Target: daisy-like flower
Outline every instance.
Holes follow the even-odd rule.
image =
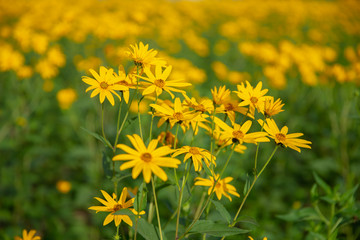
[[[269,118],[285,110],[282,109],[282,108],[284,105],[281,100],[282,99],[277,99],[274,103],[274,98],[270,96],[268,97],[266,97],[264,101],[264,116],[267,118]]]
[[[183,146],[183,147],[177,150],[171,157],[175,157],[181,154],[185,154],[184,161],[184,162],[190,158],[192,159],[194,165],[195,171],[201,172],[202,168],[202,160],[204,161],[207,166],[209,166],[211,161],[216,167],[215,159],[216,161],[216,156],[211,156],[211,153],[207,150],[201,148],[188,146]]]
[[[228,145],[233,143],[238,144],[249,143],[253,143],[255,144],[259,142],[269,142],[269,139],[266,137],[267,133],[263,132],[259,132],[247,133],[252,125],[252,121],[248,120],[242,125],[238,125],[240,124],[233,123],[233,127],[228,126],[228,125],[221,120],[219,118],[215,117],[214,122],[224,131],[221,131],[221,138],[225,139],[226,142],[225,145]]]
[[[113,73],[113,69],[107,69],[101,65],[99,74],[95,71],[92,69],[89,70],[93,76],[94,78],[89,77],[87,76],[83,76],[82,79],[83,81],[91,86],[86,89],[86,92],[93,90],[90,97],[94,97],[99,94],[100,98],[100,103],[104,103],[105,96],[114,107],[114,98],[112,94],[116,95],[120,100],[121,100],[120,96],[115,92],[116,90],[121,91],[125,91],[129,88],[122,85],[116,83],[118,80],[114,77]]]
[[[142,139],[138,135],[134,134],[133,136],[129,135],[127,136],[131,142],[135,149],[133,149],[123,144],[119,144],[116,146],[126,152],[126,154],[120,154],[113,157],[114,161],[118,160],[125,161],[129,161],[120,165],[120,170],[124,170],[132,167],[132,176],[135,180],[142,171],[144,179],[144,181],[150,183],[152,172],[162,180],[165,181],[169,178],[161,167],[177,168],[181,162],[179,160],[172,157],[165,157],[175,151],[169,148],[171,147],[164,146],[156,148],[158,144],[158,140],[152,140],[147,147],[145,145]]]
[[[155,104],[150,104],[151,107],[155,109],[155,116],[158,116],[162,118],[158,121],[158,126],[161,126],[164,122],[169,121],[169,122],[172,128],[176,123],[180,123],[182,127],[185,132],[185,127],[189,124],[184,122],[187,121],[191,119],[196,117],[199,113],[194,113],[188,110],[188,108],[182,105],[180,99],[175,97],[174,108],[171,108],[169,105],[165,104],[161,105]]]
[[[220,86],[218,90],[215,86],[214,89],[211,89],[212,97],[213,97],[213,101],[214,105],[219,105],[223,103],[224,103],[224,101],[228,99],[230,95],[231,91],[228,89],[226,89],[226,86],[222,86],[221,88]]]
[[[149,46],[148,44],[144,45],[141,41],[138,46],[135,42],[135,45],[130,45],[130,51],[126,51],[127,55],[133,59],[135,65],[144,69],[148,68],[152,65],[165,65],[165,61],[155,57],[157,55],[157,51],[153,49],[149,49],[148,50]]]
[[[96,197],[94,198],[104,205],[105,206],[93,206],[88,208],[97,212],[110,212],[105,219],[103,223],[104,226],[108,224],[113,221],[114,221],[116,226],[120,226],[118,225],[123,221],[132,227],[133,223],[128,215],[114,215],[115,212],[121,209],[128,209],[132,211],[135,209],[129,208],[133,206],[134,200],[136,198],[131,198],[130,200],[126,201],[127,193],[128,195],[127,189],[128,188],[124,187],[120,196],[119,200],[117,200],[117,197],[114,192],[112,198],[106,191],[102,190],[101,191],[105,199],[106,200]]]
[[[36,234],[36,230],[31,230],[28,232],[24,229],[22,233],[22,238],[18,236],[15,236],[14,240],[39,240],[41,239],[40,236],[33,236]]]
[[[260,81],[255,88],[252,87],[248,81],[246,81],[246,87],[242,82],[241,84],[237,86],[238,91],[233,91],[238,94],[236,95],[243,101],[238,105],[241,106],[250,106],[250,113],[254,115],[255,107],[259,112],[263,112],[263,111],[265,96],[264,96],[268,91],[268,89],[262,89],[262,82]]]
[[[198,112],[205,113],[205,112],[212,113],[214,109],[213,102],[213,101],[207,98],[203,99],[202,99],[199,101],[192,97],[191,99],[185,94],[183,94],[184,98],[185,98],[184,103],[184,105],[189,107],[193,109]]]
[[[225,113],[229,118],[231,122],[235,122],[236,112],[246,115],[252,118],[254,118],[255,117],[248,112],[248,109],[249,108],[237,106],[239,105],[239,102],[235,100],[229,99],[227,101],[226,99],[217,110],[217,112],[221,113]]]
[[[190,83],[186,83],[182,80],[167,80],[171,72],[172,68],[172,66],[170,66],[166,67],[164,71],[163,70],[162,66],[158,65],[156,65],[155,70],[155,76],[150,69],[151,68],[146,68],[144,71],[147,76],[148,77],[138,76],[141,78],[147,82],[148,83],[144,83],[144,85],[145,89],[144,89],[142,94],[145,96],[151,94],[155,92],[158,97],[163,91],[165,91],[170,94],[171,97],[174,98],[174,94],[171,92],[176,92],[185,93],[185,91],[177,89],[177,88],[191,86],[191,84]]]
[[[215,177],[211,176],[207,179],[199,177],[196,177],[194,180],[196,181],[194,185],[199,186],[207,186],[209,187],[208,191],[208,195],[210,195],[212,189],[215,193],[219,201],[221,199],[223,195],[229,199],[231,201],[233,200],[229,194],[233,195],[237,197],[241,196],[236,192],[236,188],[232,185],[228,184],[234,179],[231,177],[227,177],[223,179],[219,179],[219,174],[215,174],[214,173]],[[214,188],[214,190],[213,187],[216,181],[216,184]],[[218,181],[215,180],[218,179]]]
[[[130,92],[129,89],[131,88],[135,88],[136,83],[136,79],[135,74],[137,73],[133,71],[126,75],[124,67],[121,64],[119,67],[118,74],[114,72],[115,82],[115,84],[121,85],[126,87],[128,89],[126,90],[121,90],[124,99],[127,104],[129,101]]]
[[[301,152],[300,147],[303,148],[307,148],[311,149],[312,148],[308,145],[313,143],[310,143],[312,142],[302,139],[297,138],[303,136],[303,134],[301,133],[296,133],[288,134],[288,126],[284,126],[280,131],[274,120],[268,118],[267,117],[265,125],[262,120],[258,120],[259,124],[264,126],[265,131],[270,135],[268,136],[274,139],[276,144],[284,147],[288,147],[295,150],[299,152]]]

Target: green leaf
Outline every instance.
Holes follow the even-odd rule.
[[[101,136],[98,134],[87,129],[83,127],[80,127],[80,129],[84,130],[86,132],[90,135],[101,141],[106,147],[108,147],[112,148],[112,146],[109,141],[105,139]]]
[[[206,173],[208,176],[212,176],[212,175],[211,171],[207,165],[208,164],[202,164],[204,168]]]
[[[194,234],[198,233],[203,234],[207,234],[212,236],[219,237],[235,235],[247,233],[250,231],[248,230],[242,229],[234,227],[229,227],[228,225],[224,224],[216,223],[212,221],[208,220],[200,220],[195,223],[193,227],[190,231],[189,234]]]
[[[251,185],[250,183],[250,179],[248,175],[247,174],[247,178],[244,186],[243,194],[246,195]]]
[[[326,193],[327,195],[331,195],[332,191],[329,185],[323,180],[314,172],[313,174],[316,182]]]
[[[135,216],[133,212],[131,210],[127,209],[121,209],[113,213],[113,215],[126,215],[130,217],[134,217]]]
[[[139,188],[135,198],[134,205],[135,210],[139,212],[140,211],[145,209],[146,208],[147,200],[147,190],[145,182],[142,182],[142,183]]]
[[[229,225],[231,220],[231,215],[229,213],[226,209],[219,201],[211,200],[214,205],[215,205],[216,209],[227,222]]]
[[[254,218],[246,216],[243,216],[239,217],[236,221],[236,222],[243,223],[248,223],[253,225],[258,226],[258,224],[256,220]]]
[[[160,238],[160,234],[157,227],[149,223],[145,220],[141,218],[138,221],[138,226],[137,230],[139,234],[147,240],[159,240]],[[163,234],[163,239],[165,239],[165,237]],[[133,224],[133,229],[135,225],[136,224]]]

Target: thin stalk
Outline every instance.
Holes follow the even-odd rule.
[[[180,124],[178,123],[177,122],[176,132],[174,142],[173,148],[176,149],[176,145],[178,133],[179,128]],[[180,190],[180,188],[177,177],[176,170],[174,167],[174,175],[176,184],[179,190]]]
[[[152,138],[153,121],[154,117],[154,110],[152,110],[152,114],[150,126],[149,138],[150,142]],[[154,102],[154,104],[157,104],[158,96],[156,93],[156,98]]]
[[[270,156],[267,161],[264,165],[260,171],[258,175],[255,175],[254,180],[249,189],[244,197],[244,198],[233,220],[233,224],[232,222],[231,226],[234,226],[235,223],[245,202],[251,191],[257,180],[260,176],[266,167],[267,166],[274,155],[278,147],[278,145],[277,145]]]
[[[118,111],[117,125],[116,136],[113,150],[114,154],[115,154],[117,142],[118,142],[119,135],[118,133],[120,128],[120,124],[121,114],[122,106],[124,99],[122,99],[121,103],[120,101],[119,113]]]
[[[260,143],[257,143],[257,147],[255,155],[254,171],[254,176],[257,175],[257,163],[259,148]],[[261,127],[261,131],[259,132],[262,132],[264,127],[265,122],[264,120]]]
[[[161,227],[160,218],[158,206],[157,201],[155,189],[155,185],[154,182],[153,177],[151,177],[151,181],[153,190],[153,194],[154,198],[155,206],[157,216],[158,224],[159,232],[160,236],[160,240],[163,240],[162,231]]]
[[[211,143],[210,147],[211,159],[209,167],[209,169],[213,170],[213,155],[215,140],[213,136],[214,136],[214,132],[215,124],[214,120],[216,113],[216,104],[214,104],[214,108],[212,116],[211,131],[212,136],[211,137]]]
[[[178,239],[182,239],[192,228],[194,225],[199,219],[207,207],[215,191],[214,190],[217,183],[220,180],[223,173],[224,172],[233,153],[234,152],[235,144],[233,144],[231,153],[230,153],[228,158],[218,178],[215,179],[215,175],[214,178],[215,180],[213,185],[211,189],[211,192],[208,198],[207,199],[205,204],[198,215],[198,216],[195,217],[193,221],[187,229]]]
[[[118,225],[117,228],[116,235],[114,236],[114,240],[120,240],[119,229],[120,225]]]
[[[140,109],[139,89],[139,78],[137,77],[136,94],[137,92],[136,96],[137,94],[138,107],[138,111],[137,115],[138,113],[139,129],[141,138],[143,141],[143,137],[141,125]],[[139,75],[139,67],[137,67],[137,76]]]
[[[175,235],[175,239],[177,239],[178,233],[179,222],[181,210],[182,200],[184,187],[186,183],[187,178],[188,166],[188,162],[186,162],[185,167],[183,178],[182,185],[179,192],[179,198],[177,212],[176,230]]]

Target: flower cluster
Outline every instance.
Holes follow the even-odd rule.
[[[254,145],[258,147],[261,143],[269,143],[273,138],[274,152],[259,173],[255,175],[254,183],[269,162],[278,147],[290,148],[300,152],[300,148],[310,148],[311,142],[300,138],[302,133],[288,133],[288,126],[283,126],[280,131],[273,117],[284,110],[282,100],[269,95],[260,80],[254,88],[248,81],[237,84],[237,91],[232,91],[225,86],[211,88],[211,98],[193,98],[184,89],[192,85],[182,79],[172,80],[172,67],[163,59],[157,58],[157,52],[141,42],[131,46],[127,53],[134,65],[127,75],[121,66],[118,73],[101,65],[99,74],[91,69],[92,78],[87,76],[82,77],[84,82],[90,85],[85,91],[93,90],[91,97],[98,95],[101,105],[107,97],[112,106],[116,105],[115,98],[128,105],[128,111],[124,117],[123,122],[127,119],[132,102],[136,101],[140,105],[140,95],[153,103],[149,104],[151,119],[150,124],[142,122],[140,112],[137,114],[139,134],[132,134],[123,139],[121,144],[116,144],[123,129],[118,127],[114,146],[108,141],[103,130],[103,139],[105,144],[113,149],[112,161],[121,163],[120,172],[131,170],[131,175],[134,180],[142,176],[144,184],[152,184],[154,199],[156,205],[155,179],[158,178],[162,181],[168,181],[170,173],[172,183],[176,185],[179,191],[179,210],[181,206],[181,198],[186,182],[193,181],[193,186],[203,186],[208,187],[207,193],[210,198],[215,194],[219,201],[223,196],[232,201],[231,195],[239,198],[240,194],[230,182],[238,180],[230,176],[225,176],[227,167],[234,152],[242,153],[247,149],[247,145]],[[125,186],[118,201],[116,194],[111,197],[107,192],[101,191],[106,200],[95,198],[105,206],[95,206],[88,208],[95,211],[109,212],[104,221],[104,226],[114,220],[116,227],[123,221],[133,227],[133,220],[122,211],[126,208],[138,216],[145,213],[140,207],[132,208],[136,198],[126,201],[127,190]],[[180,127],[185,137],[188,132],[192,133],[191,141],[187,140],[180,141]],[[210,144],[202,144],[194,139],[200,139],[205,136],[210,137]],[[153,128],[154,120],[158,120],[156,134]],[[221,152],[231,151],[226,160]],[[182,183],[178,182],[178,174],[183,173]],[[173,175],[169,172],[169,168],[175,169]],[[158,215],[158,224],[161,232],[160,219]],[[148,134],[142,131],[146,129],[150,130]],[[177,221],[176,228],[178,232],[179,221]],[[177,211],[177,219],[180,215],[180,210]],[[127,138],[132,145],[127,144]],[[183,164],[182,170],[177,170]],[[115,193],[118,188],[115,183]],[[136,195],[138,202],[140,196]],[[159,130],[164,127],[164,131]]]

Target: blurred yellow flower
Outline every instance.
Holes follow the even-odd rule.
[[[221,88],[220,86],[218,90],[217,87],[214,87],[214,89],[211,89],[212,97],[213,97],[213,101],[214,105],[219,105],[223,103],[229,98],[231,91],[228,89],[226,89],[226,86],[222,86]]]
[[[56,96],[57,100],[59,104],[60,108],[65,110],[70,108],[73,103],[77,98],[77,94],[75,90],[71,88],[66,88],[68,89],[63,89],[59,91],[58,92]]]
[[[211,155],[211,154],[208,150],[197,147],[188,146],[184,146],[181,148],[176,150],[176,152],[171,157],[175,157],[181,154],[185,154],[184,161],[184,162],[190,158],[191,158],[192,162],[193,162],[195,171],[199,171],[199,173],[202,169],[202,159],[209,168],[210,162],[216,166],[215,159],[216,161],[216,157]]]
[[[33,236],[36,234],[36,230],[31,230],[28,232],[24,229],[22,233],[22,238],[17,236],[15,236],[14,240],[39,240],[42,238],[39,236]]]
[[[233,185],[227,184],[233,180],[233,178],[231,177],[227,177],[223,179],[219,179],[219,174],[212,174],[216,176],[215,177],[211,176],[207,179],[199,177],[194,178],[195,182],[194,186],[207,186],[209,187],[208,191],[208,195],[212,194],[211,193],[212,188],[214,187],[213,191],[214,191],[219,201],[221,199],[223,195],[229,199],[231,201],[233,200],[229,194],[233,195],[237,197],[241,197],[240,196],[236,191],[236,189]],[[214,188],[215,181],[216,183],[215,187]],[[218,181],[215,180],[217,179]]]
[[[120,154],[113,157],[113,161],[129,161],[120,165],[120,170],[124,170],[132,167],[132,176],[135,180],[142,171],[145,182],[149,183],[153,172],[157,177],[166,182],[168,178],[165,172],[160,167],[178,168],[178,166],[181,162],[179,160],[172,157],[165,157],[175,151],[169,148],[171,147],[164,146],[156,148],[158,144],[158,140],[151,140],[148,146],[146,147],[142,139],[137,134],[131,135],[127,135],[135,149],[133,149],[123,144],[119,144],[116,146],[127,153],[125,154]]]
[[[113,221],[114,221],[116,226],[120,225],[121,221],[123,221],[132,227],[133,223],[128,215],[114,215],[115,212],[122,209],[128,209],[132,211],[132,210],[134,210],[129,208],[133,206],[134,199],[136,198],[131,198],[130,200],[126,201],[127,193],[127,189],[128,188],[124,187],[120,196],[119,200],[117,200],[117,197],[114,192],[112,197],[106,192],[102,189],[101,191],[105,199],[106,200],[99,198],[95,197],[95,199],[102,203],[105,206],[93,206],[88,208],[91,210],[95,210],[97,214],[97,212],[110,212],[105,219],[103,223],[104,226],[108,224]]]
[[[280,131],[276,124],[274,120],[272,119],[267,118],[265,124],[263,120],[258,120],[259,124],[264,126],[265,131],[267,132],[272,139],[274,139],[276,144],[281,146],[284,147],[288,147],[293,149],[299,152],[301,152],[300,148],[299,147],[303,148],[307,148],[311,149],[312,148],[308,145],[313,143],[310,143],[312,142],[305,140],[297,138],[304,135],[301,133],[296,133],[288,134],[288,128],[289,127],[285,126]]]
[[[117,84],[116,85],[117,77],[116,79],[113,73],[113,69],[107,69],[101,65],[99,74],[92,69],[89,70],[93,76],[95,78],[91,78],[87,76],[83,76],[82,79],[83,81],[91,86],[86,89],[86,92],[93,90],[90,97],[94,97],[99,94],[100,98],[100,103],[103,103],[106,97],[113,106],[115,102],[112,94],[116,95],[121,101],[121,97],[114,91],[117,90],[125,91],[129,89],[123,85]]]
[[[63,180],[59,180],[58,182],[57,180],[56,186],[57,190],[62,193],[64,194],[68,193],[71,189],[71,183],[67,181]]]
[[[130,45],[131,49],[127,53],[133,60],[135,65],[144,69],[148,68],[152,65],[161,65],[161,66],[165,65],[165,61],[155,57],[157,55],[157,51],[153,49],[148,50],[149,46],[148,44],[144,45],[141,41],[138,46],[135,42],[135,45]]]

